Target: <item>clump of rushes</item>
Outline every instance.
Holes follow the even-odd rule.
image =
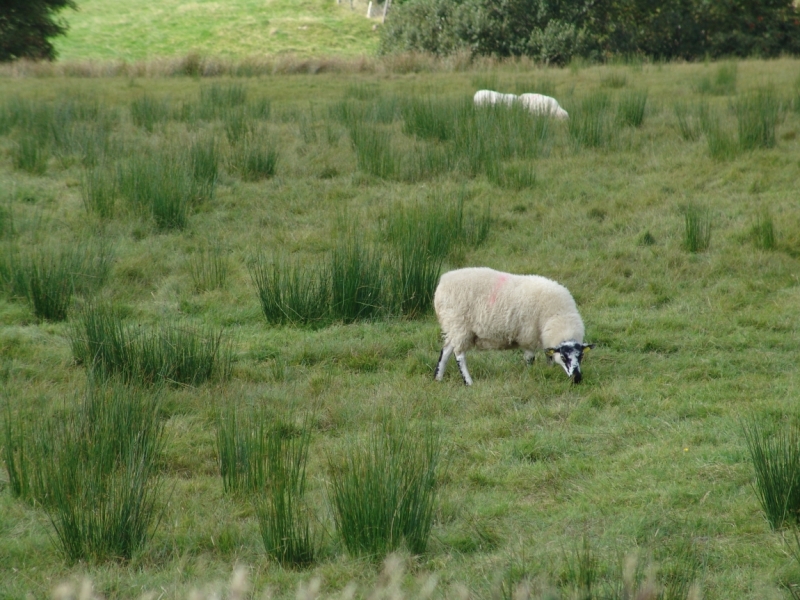
[[[755,473],[754,489],[766,518],[773,530],[777,530],[789,524],[797,524],[800,520],[800,429],[795,423],[777,431],[772,430],[753,417],[742,425],[743,432]]]
[[[779,103],[774,91],[769,88],[754,91],[743,96],[736,102],[736,110],[738,125],[739,144],[743,150],[750,150],[760,148],[773,148],[776,143],[776,129],[779,118]]]
[[[217,412],[216,443],[218,464],[223,485],[223,489],[226,494],[238,494],[257,492],[265,487],[265,462],[267,458],[267,418],[263,411],[255,410],[243,413],[237,410],[236,406],[232,404]]]
[[[148,95],[144,95],[139,98],[134,99],[131,104],[130,109],[131,118],[135,126],[143,128],[148,132],[152,132],[156,124],[167,121],[170,117],[170,109],[169,102],[165,99],[156,99]]]
[[[357,123],[350,127],[349,131],[351,140],[356,156],[357,165],[360,170],[383,179],[395,179],[400,171],[400,157],[392,144],[392,137],[389,131],[375,125],[367,123]]]
[[[233,154],[232,170],[237,171],[244,181],[257,181],[270,178],[275,176],[279,157],[279,153],[276,144],[268,138],[248,134],[241,142]]]
[[[701,136],[701,129],[698,118],[691,114],[692,112],[689,106],[686,103],[678,102],[673,105],[673,109],[678,123],[678,130],[682,139],[686,141],[696,141]]]
[[[372,318],[380,314],[384,307],[383,293],[386,288],[386,276],[378,253],[373,249],[367,247],[361,236],[354,228],[341,237],[330,255],[331,309],[331,316],[346,323]]]
[[[695,253],[706,251],[710,245],[712,222],[710,210],[698,206],[694,204],[691,204],[686,207],[684,214],[684,248],[690,252]]]
[[[62,250],[41,249],[19,265],[25,284],[25,291],[32,309],[38,319],[56,322],[65,320],[75,292],[76,277],[83,270],[84,258],[80,252],[74,249]]]
[[[83,308],[70,334],[70,342],[76,363],[84,365],[96,374],[105,377],[120,376],[124,381],[142,384],[171,383],[190,385],[199,385],[215,376],[225,380],[230,374],[231,353],[230,348],[223,340],[223,331],[199,330],[186,326],[163,324],[147,329],[132,325],[126,325],[120,316],[112,307],[88,302]]]
[[[324,267],[305,265],[282,256],[277,256],[270,259],[261,253],[250,260],[248,267],[251,279],[256,288],[263,314],[269,323],[274,324],[323,325],[329,314],[330,299],[330,285],[329,274]]]
[[[41,175],[45,173],[49,157],[49,140],[40,138],[34,135],[21,135],[12,148],[12,161],[14,168],[27,172],[33,175]]]
[[[220,157],[219,145],[215,137],[211,135],[194,140],[190,146],[189,153],[194,191],[192,197],[201,200],[212,200],[219,175],[219,165]]]
[[[160,150],[153,152],[142,152],[134,153],[118,166],[117,181],[119,193],[136,212],[152,217],[159,229],[181,229],[187,225],[193,187],[190,170],[182,156],[176,152]]]
[[[759,213],[756,221],[751,230],[751,236],[756,246],[763,250],[774,250],[776,246],[776,239],[774,221],[771,214],[768,209],[762,209]]]
[[[570,111],[570,118],[568,122],[568,130],[570,138],[575,147],[580,148],[584,147],[595,148],[607,146],[611,140],[611,130],[608,112],[610,108],[610,100],[607,94],[600,92],[596,92],[583,99],[578,107]]]
[[[315,541],[310,525],[310,515],[305,501],[306,481],[306,470],[310,441],[310,427],[307,421],[297,428],[287,419],[279,420],[271,424],[265,438],[265,453],[264,472],[266,485],[262,485],[254,501],[262,539],[267,555],[285,567],[304,567],[313,563],[316,555]]]
[[[216,242],[192,252],[187,262],[189,272],[192,280],[193,288],[196,292],[201,292],[224,288],[226,283],[230,267],[230,263],[227,251],[221,243]]]
[[[430,425],[417,432],[394,418],[386,418],[382,424],[374,428],[367,440],[355,444],[340,461],[329,456],[330,485],[329,496],[337,531],[350,555],[380,559],[405,544],[411,553],[420,554],[425,552],[430,534],[436,503],[438,462],[440,451],[439,434]]]
[[[20,495],[43,505],[55,530],[55,540],[68,561],[90,560],[96,562],[112,560],[128,560],[145,545],[157,526],[158,516],[156,502],[160,487],[156,467],[163,445],[163,424],[158,415],[158,402],[154,397],[130,387],[113,384],[99,384],[90,378],[88,390],[78,406],[43,421],[38,414],[35,424],[13,424],[10,429],[20,432],[27,430],[31,435],[16,438],[13,449],[14,480]]]
[[[95,215],[102,219],[108,219],[114,217],[116,187],[116,183],[112,172],[103,165],[83,170],[81,181],[81,188],[83,204],[87,212]]]
[[[617,109],[617,120],[622,124],[633,127],[640,127],[644,120],[646,106],[648,94],[647,90],[632,91],[622,95],[619,101]]]
[[[728,131],[722,122],[719,113],[712,111],[707,102],[703,102],[698,105],[698,114],[701,130],[706,137],[709,153],[712,158],[719,160],[726,160],[734,157],[740,152],[740,147],[732,132]]]

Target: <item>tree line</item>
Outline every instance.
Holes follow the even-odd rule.
[[[382,31],[380,53],[418,51],[444,55],[466,50],[473,54],[502,57],[527,56],[544,63],[562,65],[577,57],[601,61],[616,56],[639,56],[657,59],[682,59],[689,60],[735,56],[773,57],[783,54],[800,55],[800,11],[791,0],[562,0],[395,0]]]

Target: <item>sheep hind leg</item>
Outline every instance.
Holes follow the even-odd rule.
[[[452,345],[447,345],[442,348],[440,353],[440,357],[435,370],[434,377],[436,381],[441,381],[443,378],[446,365],[450,358],[453,353],[454,349]]]
[[[456,355],[456,361],[465,384],[465,385],[470,386],[474,383],[467,369],[465,353],[461,353]]]

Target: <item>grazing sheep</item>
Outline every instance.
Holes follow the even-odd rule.
[[[473,100],[474,104],[476,106],[503,104],[510,106],[517,100],[517,96],[513,94],[504,94],[489,90],[480,90],[474,94]]]
[[[444,338],[444,344],[435,372],[435,380],[442,380],[447,362],[454,352],[465,385],[471,385],[473,381],[467,369],[465,354],[470,348],[487,349],[501,349],[522,348],[528,365],[534,361],[536,349],[544,349],[547,357],[561,366],[574,383],[580,383],[582,376],[580,367],[583,354],[595,346],[583,343],[584,326],[573,298],[566,288],[552,280],[536,275],[517,275],[501,272],[488,268],[465,268],[443,273],[434,295],[434,305]]]
[[[555,98],[535,93],[523,93],[518,98],[519,102],[533,114],[548,115],[561,120],[568,119],[569,115],[559,104]]]

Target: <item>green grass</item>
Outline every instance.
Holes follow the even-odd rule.
[[[0,68],[0,438],[0,530],[0,597],[52,597],[56,585],[92,579],[97,596],[186,598],[195,589],[226,596],[233,564],[246,567],[253,597],[292,598],[319,576],[321,597],[343,597],[352,581],[360,598],[385,585],[420,598],[431,574],[439,578],[431,597],[458,597],[462,584],[473,598],[507,597],[522,585],[535,597],[572,598],[589,584],[594,597],[621,597],[645,590],[667,597],[742,598],[787,597],[798,582],[798,565],[785,544],[792,531],[773,531],[762,509],[742,419],[751,414],[770,436],[797,424],[798,273],[800,269],[800,221],[796,211],[800,113],[780,110],[773,147],[740,148],[738,101],[769,88],[781,102],[793,92],[800,62],[787,59],[737,62],[737,89],[726,95],[700,93],[693,83],[720,66],[691,63],[537,68],[523,61],[438,63],[422,56],[345,64],[341,71],[236,77],[234,63],[222,77],[167,76],[160,61],[129,67],[126,76],[58,76],[68,63]],[[127,564],[113,559],[66,560],[37,491],[40,479],[21,477],[19,448],[38,443],[37,423],[65,422],[83,406],[89,368],[159,390],[158,418],[165,431],[155,470],[164,492],[156,506],[163,516]],[[444,382],[432,381],[442,337],[429,303],[439,272],[467,265],[553,277],[571,290],[586,326],[586,341],[597,344],[583,362],[583,383],[575,387],[542,359],[527,367],[520,352],[470,352],[468,362],[477,385],[465,390],[452,365]],[[351,554],[339,536],[330,499],[331,467],[364,446],[390,412],[412,428],[429,423],[439,434],[441,467],[427,545],[419,554],[403,541],[387,575],[372,561]],[[314,541],[313,563],[287,568],[268,555],[253,497],[223,492],[216,438],[218,412],[233,404],[241,414],[308,415],[309,439],[301,506]],[[567,121],[540,122],[523,112],[474,111],[469,104],[478,79],[494,80],[502,90],[541,80],[577,120],[583,101],[600,92],[609,98],[605,116],[614,127],[600,147],[574,144]],[[58,255],[80,248],[81,267],[67,321],[38,320],[27,297],[23,266],[44,247]],[[184,180],[188,209],[184,227],[160,227],[148,202],[133,202],[121,176],[137,162],[148,164],[140,176],[157,182],[165,169]],[[225,116],[240,109],[246,130],[261,134],[281,152],[274,176],[250,181],[234,166],[238,148],[225,133]],[[396,160],[396,175],[385,179],[361,169],[347,129],[356,121],[385,133]],[[464,120],[449,140],[408,130],[406,102],[427,100]],[[333,255],[350,315],[372,306],[370,267],[378,257],[387,284],[380,311],[363,319],[331,315]],[[53,152],[43,175],[14,168],[12,147],[21,134],[43,129]],[[686,211],[700,206],[713,220],[711,244],[702,252],[686,251]],[[179,348],[201,349],[224,332],[209,379],[165,373],[163,356],[171,351],[176,374],[197,372],[205,352],[185,361]],[[150,131],[133,123],[130,104],[144,96],[169,103],[169,116]],[[620,126],[615,117],[624,94],[647,89],[645,117],[639,127]],[[105,172],[113,181],[113,210],[87,208],[88,176]],[[713,118],[733,146],[723,159],[712,155],[706,138]],[[673,105],[682,103],[696,140],[682,138]],[[774,247],[753,233],[757,220],[773,223]],[[83,134],[96,141],[96,163],[84,162]],[[602,86],[613,72],[626,75],[624,88]],[[64,123],[62,141],[51,131],[54,123]],[[410,447],[424,446],[420,433]]]
[[[352,12],[348,1],[341,3],[306,0],[299,4],[290,0],[279,0],[266,4],[252,0],[241,0],[210,6],[205,3],[187,4],[178,0],[169,0],[156,5],[120,5],[112,0],[84,0],[77,11],[66,10],[61,15],[70,26],[68,36],[54,40],[60,58],[66,60],[112,59],[134,61],[156,56],[167,57],[183,56],[192,53],[202,56],[232,57],[239,58],[257,55],[290,53],[303,56],[352,56],[374,54],[378,44],[378,33],[372,30],[373,22],[365,18],[367,3],[357,0]],[[180,13],[180,20],[169,20],[164,17]]]

